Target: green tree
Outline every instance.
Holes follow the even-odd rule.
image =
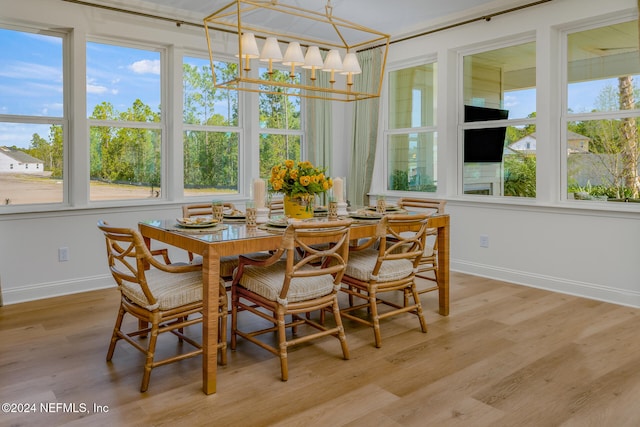
[[[187,131],[184,138],[184,184],[188,187],[218,187],[237,188],[238,166],[238,132],[216,131]],[[210,67],[196,67],[184,64],[184,123],[221,127],[238,126],[238,98],[237,91],[214,88]],[[232,63],[216,63],[216,78],[220,81],[226,81],[236,75],[237,65]]]
[[[638,197],[640,189],[640,183],[638,177],[638,163],[640,155],[638,145],[638,133],[636,119],[632,117],[615,120],[591,120],[579,123],[575,125],[577,132],[590,138],[589,151],[598,155],[593,158],[599,162],[602,172],[598,177],[600,181],[608,183],[611,188],[615,188],[616,198],[627,196]],[[633,88],[633,81],[631,76],[620,76],[618,80],[618,89],[610,85],[602,89],[596,100],[596,111],[635,110],[635,98],[636,94]]]
[[[63,178],[64,156],[64,145],[63,130],[62,126],[56,125],[52,125],[50,128],[49,140],[51,141],[51,169],[53,178]]]
[[[51,171],[54,163],[53,159],[53,155],[50,142],[42,137],[36,133],[32,135],[32,140],[31,140],[29,149],[23,150],[28,154],[38,159],[43,160],[44,164],[44,171]]]
[[[513,155],[505,156],[504,163],[504,195],[518,197],[536,197],[536,157],[531,155],[519,155]]]

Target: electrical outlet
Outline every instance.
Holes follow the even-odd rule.
[[[480,235],[480,247],[484,248],[488,248],[489,246],[489,236],[487,235]]]
[[[58,256],[59,262],[62,262],[69,261],[69,251],[68,247],[60,247],[58,250]]]

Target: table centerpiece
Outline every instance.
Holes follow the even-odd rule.
[[[285,215],[291,218],[312,218],[314,214],[313,209],[313,202],[316,195],[323,194],[333,186],[333,180],[325,175],[326,168],[316,167],[309,161],[302,161],[297,163],[293,160],[286,160],[283,164],[273,166],[269,180],[269,192],[274,193],[280,193],[284,194],[284,207]]]

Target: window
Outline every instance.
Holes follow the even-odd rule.
[[[462,150],[463,194],[501,196],[536,197],[536,145],[545,141],[537,141],[535,131],[536,84],[535,77],[536,47],[534,41],[465,56],[463,62],[463,78],[464,106],[461,125],[463,140]]]
[[[301,126],[301,99],[298,95],[298,89],[278,87],[273,87],[277,94],[259,93],[259,118],[260,134],[259,138],[260,154],[260,178],[269,179],[271,168],[286,159],[291,159],[297,161],[301,161],[301,153],[303,133]],[[289,73],[284,71],[274,69],[271,79],[290,80]],[[267,68],[260,68],[259,73],[267,74]],[[294,78],[295,83],[299,83],[300,75],[296,74]]]
[[[387,190],[429,192],[435,192],[437,188],[437,143],[436,122],[436,64],[426,64],[389,72],[389,124],[386,138],[387,142]]]
[[[635,20],[567,34],[567,113],[564,120],[566,131],[566,161],[567,195],[569,199],[613,201],[640,201],[639,196],[640,185],[638,169],[639,164],[638,125],[640,121],[640,105],[636,104],[639,95],[640,65],[638,46],[638,24]]]
[[[161,198],[162,154],[161,83],[161,54],[155,51],[94,42],[88,42],[87,47],[87,101],[90,141],[90,201]]]
[[[184,57],[183,63],[184,181],[184,196],[198,196],[225,193],[238,193],[239,157],[239,147],[240,131],[238,125],[238,91],[214,89],[210,61],[207,59]],[[237,71],[237,63],[215,62],[216,80],[225,81],[233,77]]]
[[[0,28],[0,42],[4,56],[0,64],[0,206],[64,203],[64,192],[65,136],[67,125],[65,114],[63,53],[64,49],[64,35],[43,31],[37,33]]]

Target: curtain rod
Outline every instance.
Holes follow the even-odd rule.
[[[402,38],[390,41],[391,44],[397,43],[432,34],[438,32],[454,28],[483,20],[488,22],[494,17],[536,6],[545,3],[551,2],[553,0],[541,0],[493,13],[477,17],[440,27]]]
[[[507,9],[497,12],[458,22],[398,39],[389,41],[389,44],[397,43],[424,36],[465,25],[475,22],[484,20],[488,22],[494,17],[517,11],[545,3],[551,2],[553,0],[541,0]],[[180,20],[164,16],[160,16],[137,11],[99,4],[95,4],[80,0],[63,0],[61,1],[118,12],[175,23],[176,26],[187,25],[201,28],[205,28],[203,24]],[[220,31],[233,33],[233,31],[225,29],[215,29]],[[370,49],[382,46],[382,45],[369,48]]]

